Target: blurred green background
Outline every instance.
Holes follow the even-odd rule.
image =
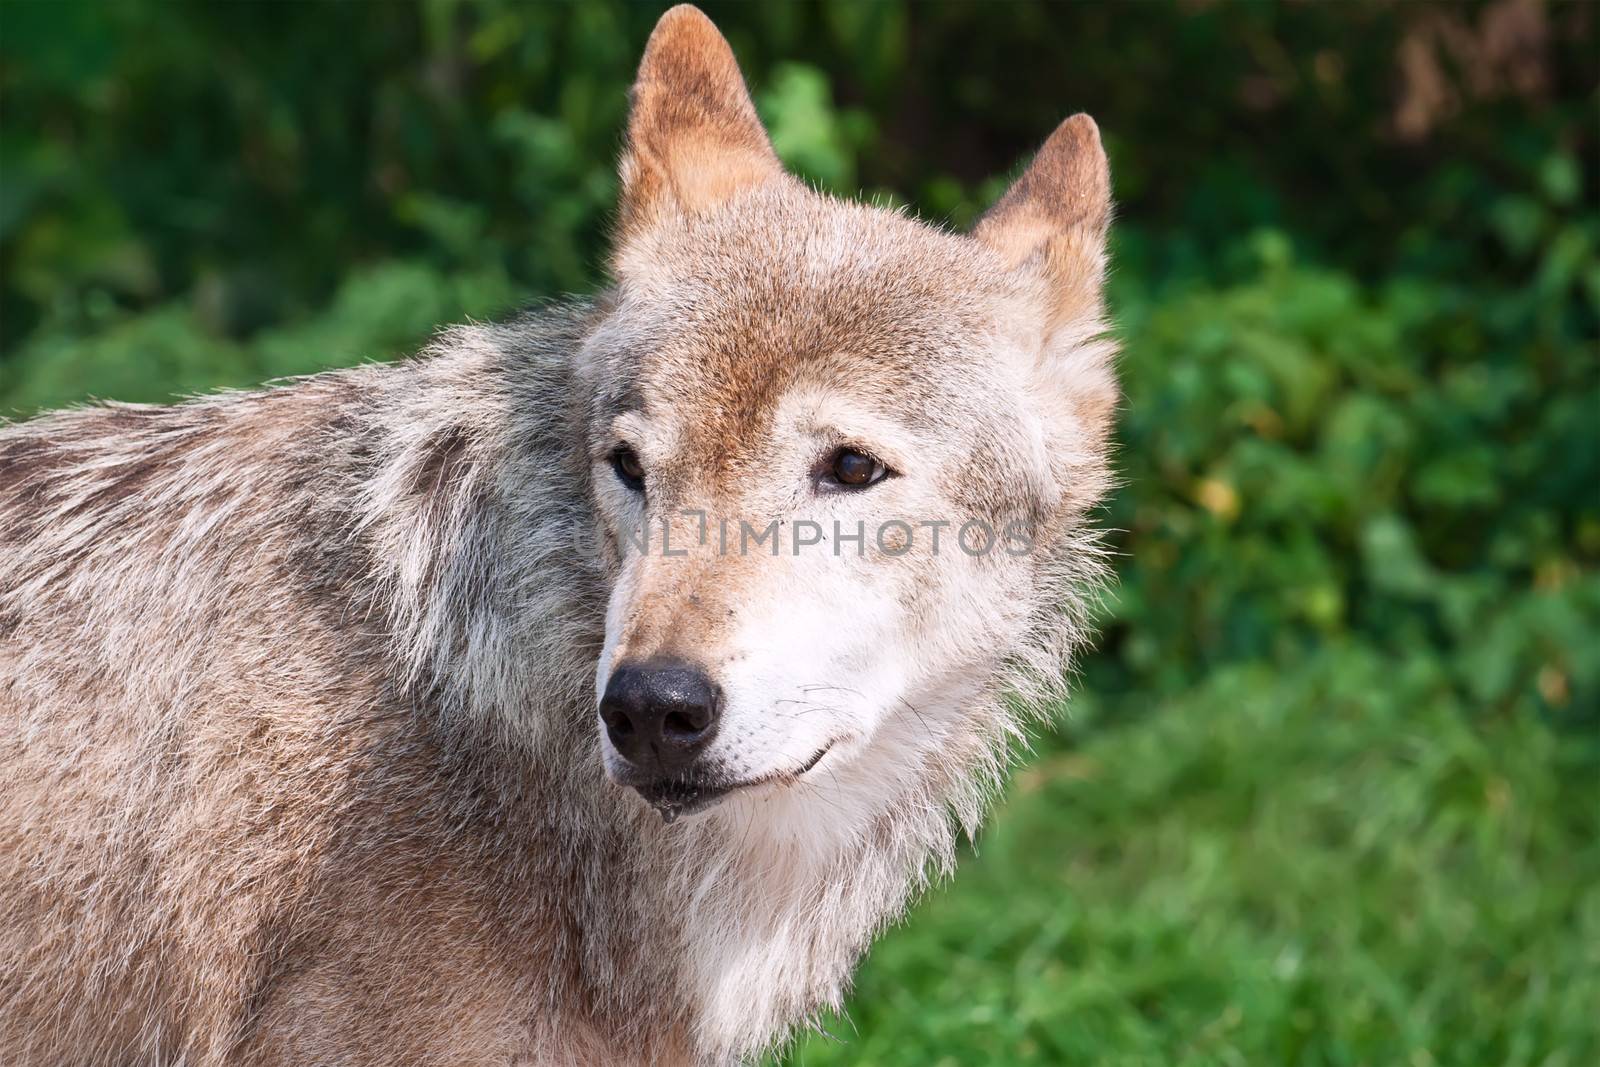
[[[1120,493],[1108,509],[1121,582],[1107,595],[1103,637],[1059,730],[1042,738],[959,875],[873,950],[847,1015],[791,1052],[790,1065],[1091,1064],[1596,1064],[1600,1059],[1600,247],[1596,154],[1599,9],[1585,3],[1185,3],[706,5],[738,52],[781,155],[826,188],[908,204],[924,217],[965,227],[1063,115],[1087,109],[1106,132],[1120,207],[1111,298],[1125,344]],[[0,16],[0,409],[13,416],[94,396],[147,401],[405,353],[441,324],[599,285],[625,89],[658,7],[597,3],[101,4],[4,1]]]

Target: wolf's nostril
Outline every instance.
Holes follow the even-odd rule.
[[[688,715],[680,712],[672,712],[665,716],[663,724],[663,732],[668,738],[675,739],[692,740],[701,730]]]

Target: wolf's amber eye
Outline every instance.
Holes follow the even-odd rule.
[[[612,466],[620,481],[629,488],[638,491],[643,491],[645,472],[643,466],[636,453],[629,445],[619,445],[611,454]]]
[[[834,455],[831,462],[830,473],[832,477],[839,485],[852,488],[858,488],[872,485],[886,476],[887,471],[883,464],[865,453],[849,448],[841,448]]]

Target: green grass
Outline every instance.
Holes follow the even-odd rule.
[[[1533,715],[1483,716],[1462,706],[1435,669],[1352,646],[1311,654],[1297,668],[1229,668],[1146,715],[1097,717],[1093,694],[1086,694],[1084,718],[1017,775],[997,816],[957,875],[876,946],[860,975],[850,1011],[782,1061],[792,1067],[987,1064],[1335,1064],[1586,1065],[1600,1062],[1600,765],[1594,734],[1565,732]]]

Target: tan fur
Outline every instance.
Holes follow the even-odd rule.
[[[779,172],[726,43],[695,9],[673,8],[651,38],[634,95],[613,286],[592,301],[444,333],[418,358],[161,408],[107,404],[0,427],[0,1059],[20,1067],[261,1064],[733,1064],[757,1054],[843,999],[858,956],[977,825],[1028,711],[1057,693],[1102,564],[1087,517],[1108,486],[1106,450],[1116,393],[1099,298],[1110,189],[1093,122],[1070,118],[972,238],[814,193]],[[724,763],[760,783],[671,826],[608,775],[594,692],[619,655],[690,658],[717,672],[731,694]],[[934,560],[872,552],[831,562],[718,553],[694,543],[684,506],[734,518],[1029,517],[1039,532],[1032,554]],[[898,470],[880,491],[832,498],[809,492],[817,451],[842,433],[868,439]],[[624,533],[638,519],[677,526],[685,557],[628,554]],[[634,444],[650,472],[648,495],[628,494],[608,467],[618,440]],[[821,722],[839,741],[815,775],[794,770]]]

